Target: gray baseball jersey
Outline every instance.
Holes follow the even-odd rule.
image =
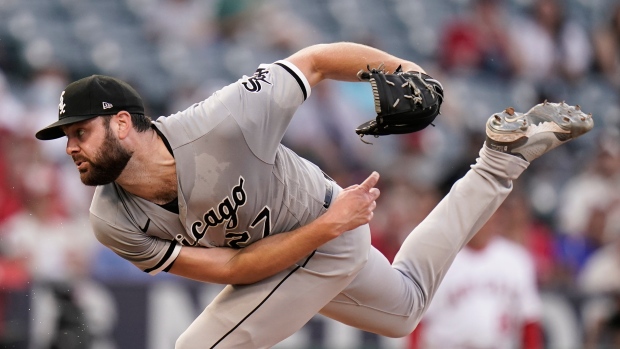
[[[310,86],[301,72],[289,62],[279,61],[270,65],[261,65],[252,77],[246,77],[220,90],[207,99],[171,116],[158,118],[154,124],[168,142],[175,158],[178,182],[178,215],[150,202],[127,192],[114,183],[97,187],[90,211],[94,230],[99,241],[146,272],[155,274],[169,266],[179,253],[181,246],[228,247],[241,248],[269,235],[292,230],[313,220],[325,210],[326,187],[328,183],[321,170],[313,164],[297,156],[280,142],[294,112],[310,93]]]
[[[91,208],[91,219],[97,237],[102,243],[146,272],[153,274],[170,267],[183,245],[242,247],[269,235],[292,230],[313,220],[325,211],[340,188],[325,178],[320,169],[279,144],[294,112],[311,91],[304,75],[290,62],[280,61],[270,65],[262,65],[252,77],[245,77],[185,111],[156,120],[154,124],[167,140],[177,163],[179,215],[127,193],[113,183],[97,188]],[[269,348],[292,334],[318,313],[364,330],[394,337],[404,336],[412,331],[427,307],[456,254],[486,221],[512,189],[511,181],[527,167],[527,162],[512,155],[496,152],[483,147],[477,162],[422,223],[409,234],[391,265],[382,254],[370,246],[369,225],[363,225],[330,241],[296,264],[266,279],[251,285],[228,285],[176,341],[176,349],[221,348]]]

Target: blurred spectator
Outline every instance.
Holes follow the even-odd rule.
[[[229,1],[223,0],[219,0],[214,3],[215,13],[215,21],[218,33],[220,38],[226,40],[234,40],[246,24],[243,24],[248,20],[258,3],[246,0],[235,0]]]
[[[0,130],[3,130],[13,132],[18,132],[22,124],[22,118],[24,111],[24,106],[17,98],[10,89],[9,85],[4,72],[0,69]]]
[[[593,35],[593,41],[595,57],[595,68],[616,87],[620,89],[620,4],[616,4],[612,11],[608,20],[594,30]]]
[[[585,349],[607,348],[620,348],[620,236],[616,239],[594,253],[585,265],[579,276],[578,285],[585,299],[582,309],[584,315],[585,339]]]
[[[27,268],[21,260],[16,260],[10,256],[6,256],[6,251],[0,248],[0,347],[9,347],[17,342],[27,340],[25,324],[15,321],[10,304],[12,294],[16,292],[26,292],[30,278]],[[21,210],[21,196],[18,190],[15,190],[11,164],[7,155],[9,149],[18,143],[13,134],[0,127],[0,246],[7,244],[7,232],[2,225]]]
[[[0,69],[0,224],[20,209],[21,202],[19,195],[14,189],[13,176],[11,176],[11,162],[7,155],[10,148],[14,146],[16,141],[15,134],[19,129],[23,120],[24,112],[24,106],[13,93],[10,88],[4,72]]]
[[[147,34],[151,39],[160,44],[180,44],[190,47],[202,46],[207,44],[211,40],[213,35],[211,6],[214,1],[178,0],[157,0],[148,7],[148,11],[145,13],[144,24]]]
[[[406,174],[385,172],[380,181],[380,189],[382,193],[380,198],[371,224],[372,230],[372,244],[387,257],[391,262],[409,232],[414,228],[427,216],[440,200],[439,192],[432,186],[427,187],[417,186],[408,181]]]
[[[20,174],[18,185],[24,202],[24,210],[13,216],[1,227],[3,243],[0,248],[5,257],[23,265],[30,276],[31,282],[30,287],[35,288],[30,306],[34,319],[31,323],[31,338],[33,347],[66,348],[89,348],[90,338],[88,315],[85,310],[85,305],[99,302],[102,297],[93,297],[98,288],[88,282],[91,264],[90,260],[95,250],[95,241],[86,215],[82,214],[75,219],[70,219],[65,213],[68,208],[61,201],[56,167],[38,157],[36,152],[13,148],[23,160],[14,169]],[[75,343],[81,343],[78,347]]]
[[[88,275],[90,264],[89,260],[95,245],[94,237],[90,231],[86,215],[81,216],[79,221],[68,220],[65,212],[67,208],[60,200],[59,194],[61,189],[57,184],[56,171],[50,164],[34,162],[27,165],[22,173],[22,194],[24,198],[24,210],[14,216],[3,225],[5,243],[1,247],[6,255],[23,261],[27,266],[33,278],[37,280],[60,281],[66,281]]]
[[[591,257],[599,248],[620,237],[620,191],[620,144],[618,135],[607,130],[598,136],[597,153],[592,155],[592,162],[586,165],[582,173],[576,175],[565,184],[562,191],[557,212],[557,249],[558,257],[564,267],[564,274],[568,275],[570,280],[574,280]]]
[[[15,145],[17,140],[13,134],[0,128],[0,225],[21,209],[21,198],[19,194],[15,189],[14,177],[12,174],[11,159],[7,155],[9,149]]]
[[[474,0],[471,12],[466,15],[461,15],[447,25],[444,30],[440,45],[439,59],[443,69],[455,73],[480,72],[480,71],[497,74],[501,76],[511,76],[518,64],[516,60],[520,57],[514,51],[509,31],[510,25],[510,20],[506,11],[504,0]]]
[[[480,349],[492,348],[496,349],[513,348],[534,349],[543,347],[541,327],[541,300],[537,289],[533,260],[526,250],[520,245],[499,236],[504,229],[504,218],[513,213],[502,205],[499,209],[456,257],[430,304],[429,308],[411,338],[411,349],[455,348]]]
[[[68,73],[64,68],[55,66],[40,69],[35,71],[27,83],[23,91],[23,98],[25,102],[26,108],[25,112],[20,119],[20,123],[18,135],[27,139],[31,139],[34,132],[44,126],[58,119],[58,107],[60,99],[60,94],[64,88],[68,83]],[[65,142],[61,140],[58,140],[39,148],[41,152],[45,153],[45,157],[57,163],[63,162],[67,162],[66,156],[64,152]]]
[[[437,186],[443,198],[451,189],[455,182],[461,178],[467,173],[477,157],[481,146],[484,142],[486,134],[479,132],[464,132],[462,135],[464,139],[458,139],[460,142],[455,145],[459,148],[452,150],[455,146],[454,144],[448,149],[460,154],[457,158],[450,159],[441,179]],[[451,138],[457,138],[453,135],[450,135]]]
[[[559,209],[558,223],[562,232],[571,236],[582,236],[596,245],[599,246],[620,236],[620,206],[616,204],[620,201],[620,143],[620,135],[616,130],[608,129],[598,136],[597,153],[593,155],[593,162],[586,167],[582,173],[577,175],[566,184]]]
[[[319,42],[320,38],[318,31],[312,24],[288,8],[285,3],[265,1],[233,0],[218,0],[215,5],[215,13],[217,28],[220,39],[233,43],[243,44],[249,47],[262,47],[267,50],[278,50],[273,54],[289,54],[309,45]]]
[[[549,79],[558,78],[568,81],[574,81],[583,77],[590,67],[592,50],[587,32],[578,23],[567,16],[566,11],[566,2],[555,0],[534,0],[527,18],[511,25],[516,46],[515,50],[521,55],[520,60],[519,75],[536,82],[549,84]]]
[[[542,289],[557,289],[572,284],[572,275],[566,273],[556,250],[557,243],[554,231],[544,222],[540,220],[534,215],[534,211],[523,188],[517,184],[509,196],[502,205],[504,211],[511,213],[503,215],[502,229],[500,235],[525,247],[529,252],[533,259],[538,287]]]
[[[385,161],[388,156],[396,156],[394,149],[389,147],[394,144],[388,139],[373,146],[363,143],[354,132],[355,128],[375,115],[374,105],[369,109],[358,103],[358,99],[371,98],[372,92],[369,85],[363,87],[368,88],[356,90],[359,95],[340,93],[344,86],[352,83],[336,83],[327,81],[312,88],[311,93],[313,97],[302,105],[291,122],[284,136],[284,144],[293,148],[297,152],[320,164],[330,176],[367,169],[369,174],[371,168],[377,169],[377,164]]]

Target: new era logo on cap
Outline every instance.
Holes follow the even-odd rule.
[[[113,108],[113,105],[110,103],[106,102],[102,102],[103,108],[104,110],[108,109]]]

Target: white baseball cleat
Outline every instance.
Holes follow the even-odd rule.
[[[518,156],[530,162],[558,146],[582,135],[591,130],[594,124],[592,115],[583,113],[578,105],[572,106],[565,103],[550,103],[546,101],[535,106],[525,113],[515,112],[513,108],[508,108],[502,112],[492,115],[486,123],[486,146],[490,149]]]

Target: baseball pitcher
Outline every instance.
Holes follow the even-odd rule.
[[[407,336],[418,323],[457,252],[474,235],[511,191],[512,183],[535,157],[592,129],[592,117],[567,104],[542,103],[523,115],[511,109],[492,115],[486,127],[488,137],[475,164],[425,220],[410,233],[392,264],[371,245],[369,228],[379,191],[375,186],[380,176],[373,172],[363,183],[343,189],[318,168],[279,143],[298,106],[311,96],[311,88],[323,80],[361,81],[372,84],[377,116],[356,130],[359,135],[377,136],[421,130],[438,116],[443,97],[443,87],[418,65],[370,47],[351,43],[313,45],[273,64],[260,65],[252,76],[246,76],[181,112],[152,121],[144,115],[143,102],[135,90],[117,78],[95,75],[73,82],[60,95],[59,120],[35,134],[41,140],[67,137],[66,153],[71,156],[84,184],[97,186],[90,210],[91,223],[100,242],[148,274],[167,272],[205,282],[228,285],[179,338],[175,348],[269,348],[301,328],[317,312],[360,329],[392,337]]]

